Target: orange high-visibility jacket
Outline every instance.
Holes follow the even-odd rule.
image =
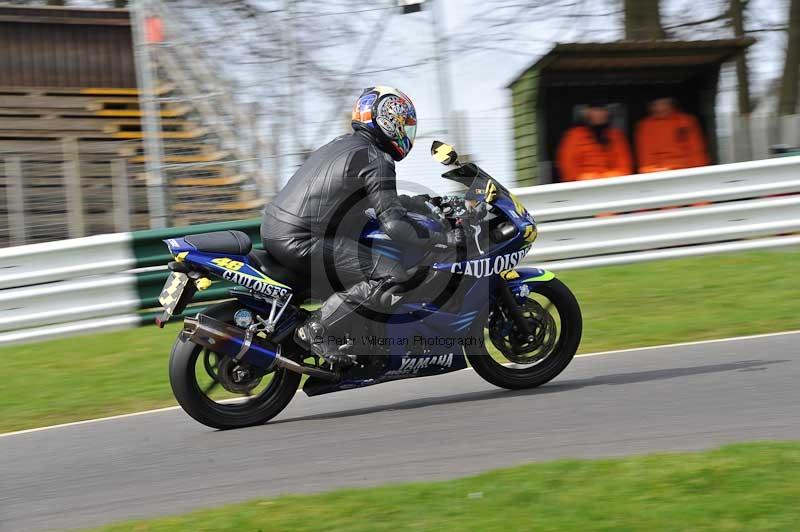
[[[633,169],[631,151],[625,135],[618,129],[609,126],[608,133],[609,144],[604,146],[597,141],[591,129],[584,125],[571,127],[564,135],[557,150],[557,162],[562,181],[586,180],[632,174]]]
[[[701,128],[696,118],[689,114],[681,112],[674,112],[669,117],[661,118],[651,116],[644,118],[637,124],[635,137],[639,172],[644,173],[664,170],[686,168],[708,165],[710,162]]]

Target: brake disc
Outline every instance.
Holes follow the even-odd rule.
[[[529,299],[522,306],[521,310],[532,330],[532,338],[524,337],[504,314],[496,310],[492,312],[489,322],[489,336],[495,346],[509,361],[519,364],[529,364],[540,360],[549,354],[555,344],[557,336],[557,327],[554,317],[535,300]]]

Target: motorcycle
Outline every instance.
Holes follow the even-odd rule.
[[[310,314],[302,305],[308,296],[307,281],[271,257],[268,250],[255,249],[245,232],[221,231],[165,240],[174,260],[169,263],[170,274],[159,299],[165,310],[156,320],[160,326],[184,311],[196,292],[210,287],[212,276],[238,285],[228,291],[231,299],[186,318],[170,355],[169,374],[172,390],[181,407],[198,422],[220,430],[263,424],[280,413],[291,401],[306,376],[302,391],[312,396],[403,379],[440,375],[470,367],[490,384],[509,389],[535,388],[555,378],[567,367],[579,346],[582,330],[581,310],[572,292],[548,270],[518,266],[538,236],[534,218],[511,192],[474,163],[461,163],[454,148],[436,140],[430,150],[435,159],[449,168],[442,176],[468,188],[462,196],[423,199],[409,216],[435,231],[462,227],[470,245],[444,256],[422,250],[405,248],[388,237],[373,218],[359,237],[372,251],[402,261],[410,276],[384,292],[388,305],[400,298],[389,315],[354,320],[345,346],[356,353],[356,364],[337,368],[294,342],[294,332]]]

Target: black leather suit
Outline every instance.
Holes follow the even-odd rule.
[[[364,211],[372,207],[384,231],[394,240],[420,246],[443,245],[447,238],[441,233],[432,233],[409,218],[397,196],[394,161],[381,148],[368,131],[359,130],[336,139],[312,153],[264,211],[261,234],[265,249],[279,262],[307,278],[313,297],[328,298],[321,307],[320,321],[330,334],[341,335],[342,331],[335,327],[360,308],[384,313],[380,300],[381,291],[394,280],[404,281],[407,274],[400,264],[382,255],[374,254],[370,248],[359,243],[358,238],[368,218]]]

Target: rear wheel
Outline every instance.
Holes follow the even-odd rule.
[[[548,282],[534,284],[526,301],[519,306],[530,327],[532,335],[526,338],[519,332],[505,309],[498,303],[493,306],[483,326],[485,343],[464,348],[471,366],[485,380],[497,386],[510,389],[521,389],[537,387],[553,379],[565,369],[572,359],[579,345],[582,332],[582,319],[579,305],[568,287],[556,278]]]
[[[263,424],[277,415],[290,403],[300,383],[301,375],[281,368],[266,374],[253,366],[236,364],[231,357],[218,354],[191,342],[178,338],[173,347],[170,359],[170,381],[174,395],[183,409],[198,422],[217,429],[231,429]]]

